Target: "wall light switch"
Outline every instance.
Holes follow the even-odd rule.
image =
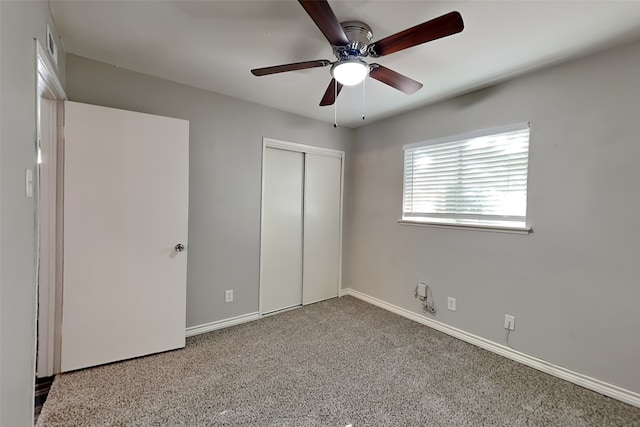
[[[33,176],[33,170],[31,169],[26,169],[25,172],[25,196],[29,198],[33,197],[33,189],[34,185]]]

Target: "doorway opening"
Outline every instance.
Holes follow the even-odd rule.
[[[36,40],[37,85],[36,102],[36,145],[37,161],[35,178],[36,196],[36,251],[37,257],[36,280],[36,354],[34,390],[34,415],[36,419],[43,404],[55,373],[59,372],[59,323],[61,294],[62,254],[61,248],[62,226],[62,207],[61,203],[62,185],[61,175],[63,162],[62,130],[64,115],[64,101],[67,97],[50,60],[40,43]]]

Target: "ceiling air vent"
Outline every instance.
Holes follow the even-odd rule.
[[[58,50],[56,42],[53,34],[51,30],[49,25],[47,25],[46,44],[49,55],[53,61],[56,67],[58,66]]]

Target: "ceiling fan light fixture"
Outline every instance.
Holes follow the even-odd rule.
[[[353,58],[340,61],[334,64],[331,69],[331,73],[334,79],[343,85],[348,86],[356,85],[362,82],[368,74],[369,70],[368,64],[362,60],[357,58]]]

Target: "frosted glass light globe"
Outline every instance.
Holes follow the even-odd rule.
[[[363,61],[359,59],[352,59],[343,61],[333,64],[331,71],[333,77],[341,84],[347,86],[352,86],[361,83],[367,76],[369,69],[368,65]]]

